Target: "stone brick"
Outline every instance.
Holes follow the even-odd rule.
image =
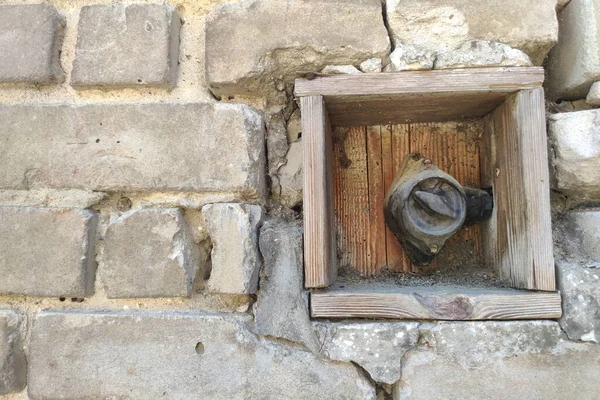
[[[590,341],[600,343],[600,270],[596,268],[586,268],[576,263],[572,263],[557,261],[558,283],[558,287],[561,293],[563,309],[563,315],[559,322],[562,328],[569,337],[574,340]]]
[[[94,213],[87,210],[0,206],[0,271],[0,294],[17,294],[48,297],[84,297],[92,294],[95,275],[94,247],[96,218]]]
[[[600,106],[600,81],[598,81],[593,83],[586,97],[586,102],[591,105],[596,106]]]
[[[29,4],[27,5],[0,5],[0,82],[18,82],[42,84],[57,83],[64,81],[64,75],[60,62],[60,55],[63,39],[63,32],[65,24],[64,18],[58,14],[55,8],[47,4]]]
[[[597,176],[600,169],[600,110],[588,110],[574,112],[554,114],[550,115],[548,124],[550,140],[554,155],[553,159],[555,180],[554,184],[556,188],[565,193],[583,197],[600,197],[600,181]]]
[[[434,65],[434,69],[477,67],[492,67],[515,66],[525,67],[532,65],[530,58],[523,52],[501,43],[480,40],[466,43],[458,48],[453,50],[440,52],[435,60]]]
[[[104,247],[100,270],[108,298],[146,297],[169,297],[188,296],[192,294],[192,285],[199,268],[199,249],[195,244],[181,213],[178,209],[144,209],[131,211],[121,216],[110,224],[104,237]]]
[[[280,202],[290,208],[302,203],[303,189],[303,150],[302,141],[301,139],[290,144],[289,149],[286,155],[286,164],[281,167],[278,171],[278,175],[280,187],[280,191],[276,197],[277,197]]]
[[[230,95],[238,93],[268,93],[274,91],[278,82],[291,83],[293,79],[310,71],[317,72],[327,65],[359,64],[372,57],[386,58],[391,47],[382,16],[382,6],[380,0],[309,1],[267,0],[245,0],[241,2],[221,4],[212,9],[206,19],[206,75],[211,91],[221,95]]]
[[[550,100],[576,100],[585,98],[592,84],[600,79],[600,0],[573,0],[559,13],[559,36],[557,45],[550,51],[547,66],[547,91]]]
[[[264,132],[261,116],[247,106],[231,104],[187,103],[147,104],[101,104],[78,106],[0,106],[0,118],[3,122],[3,128],[0,132],[0,146],[2,150],[0,188],[19,189],[47,187],[52,188],[75,188],[103,191],[152,191],[163,190],[218,193],[230,200],[239,198],[250,199],[260,198],[265,192],[264,155]]]
[[[520,50],[529,55],[535,65],[540,65],[547,53],[557,41],[558,25],[555,10],[556,0],[508,0],[483,3],[469,0],[420,0],[416,1],[386,0],[387,20],[392,40],[396,46],[400,44],[415,46],[422,51],[436,52],[452,50],[467,42],[474,40],[485,40],[503,43]]]
[[[26,384],[26,360],[23,348],[23,340],[20,327],[21,323],[21,317],[13,311],[9,310],[0,310],[0,395],[22,391]]]
[[[155,4],[117,4],[113,5],[90,5],[82,7],[79,19],[77,45],[71,80],[72,86],[128,86],[141,85],[170,87],[174,84],[177,74],[180,20],[177,12],[167,5]]]
[[[368,372],[373,380],[388,384],[394,384],[402,375],[402,360],[405,352],[416,345],[419,336],[418,323],[368,322],[354,322],[326,323],[320,322],[315,324],[319,338],[321,350],[324,356],[334,360],[345,361],[352,361],[358,364]]]
[[[208,204],[201,209],[209,235],[213,245],[211,253],[211,261],[212,269],[207,284],[207,289],[211,292],[235,294],[248,294],[255,293],[257,289],[259,273],[261,262],[258,247],[258,229],[262,216],[262,210],[260,206],[244,204],[228,203]]]
[[[353,365],[324,361],[311,353],[291,346],[257,338],[246,329],[247,316],[218,314],[131,313],[127,314],[95,313],[63,313],[41,312],[33,324],[29,358],[30,362],[28,392],[31,400],[57,398],[74,399],[155,399],[159,398],[178,399],[202,398],[207,399],[375,399],[375,391],[371,384]]]
[[[593,266],[600,262],[600,211],[582,211],[569,211],[562,216],[560,222],[555,221],[554,225],[560,238],[561,245],[564,247],[567,256],[573,256],[582,261],[584,260],[589,261]]]
[[[291,341],[303,343],[310,349],[314,351],[319,348],[314,330],[310,320],[307,295],[303,286],[302,228],[298,225],[276,220],[272,220],[265,223],[261,229],[259,243],[264,265],[261,275],[260,291],[254,310],[255,319],[254,332],[261,335],[284,338]]]
[[[600,346],[593,344],[576,343],[565,341],[557,322],[545,321],[509,322],[456,322],[433,325],[429,330],[423,328],[421,334],[422,347],[408,351],[404,356],[401,382],[395,385],[394,399],[483,399],[500,397],[504,399],[525,399],[572,398],[593,400],[600,396],[600,367]]]

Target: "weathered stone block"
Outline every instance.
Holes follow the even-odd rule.
[[[301,139],[296,142],[291,143],[288,151],[286,155],[286,164],[281,167],[278,171],[279,182],[280,186],[280,192],[277,197],[281,203],[291,208],[301,203],[303,194],[303,147]]]
[[[586,197],[600,197],[600,110],[587,110],[567,113],[562,113],[550,115],[548,124],[549,130],[550,142],[554,152],[553,162],[556,188],[566,193]]]
[[[261,262],[258,247],[258,227],[262,217],[262,207],[254,205],[230,203],[208,204],[201,209],[210,238],[213,244],[211,255],[212,270],[207,283],[207,289],[212,292],[235,294],[248,294],[255,293],[257,289],[259,273]]]
[[[317,72],[327,65],[359,64],[363,61],[373,57],[386,58],[391,47],[382,16],[382,6],[380,0],[309,1],[293,0],[246,0],[241,2],[221,4],[213,8],[206,18],[206,74],[211,90],[219,95],[267,93],[274,91],[278,82],[291,83],[293,79],[310,71]]]
[[[82,7],[79,19],[76,53],[70,82],[74,86],[132,86],[137,85],[160,86],[172,86],[176,79],[178,60],[180,20],[178,14],[167,5],[157,4],[116,4],[112,5],[90,5]]]
[[[465,43],[457,49],[447,51],[443,51],[439,53],[434,63],[434,69],[455,68],[480,67],[492,67],[515,66],[525,67],[532,65],[530,58],[523,52],[501,43],[480,40]]]
[[[557,262],[558,280],[558,287],[561,293],[563,308],[563,315],[559,322],[568,337],[574,340],[590,341],[600,343],[600,270],[593,268],[586,268],[575,263]]]
[[[352,65],[327,65],[321,72],[321,73],[326,74],[361,74],[362,72],[358,69]]]
[[[367,60],[366,60],[359,65],[359,68],[362,72],[367,73],[374,73],[381,72],[382,68],[382,60],[379,58],[372,58]]]
[[[593,263],[600,263],[600,211],[570,211],[563,215],[560,222],[555,224],[560,231],[560,235],[561,243],[570,256],[574,256],[580,259],[586,259]]]
[[[108,298],[146,297],[174,297],[191,295],[193,282],[199,269],[199,251],[179,209],[142,209],[129,212],[121,216],[110,224],[104,237],[104,247],[100,270]]]
[[[557,44],[550,53],[547,65],[547,83],[549,100],[575,100],[585,98],[593,82],[600,80],[600,0],[573,0],[559,13],[559,35]]]
[[[265,192],[264,131],[261,116],[247,106],[230,104],[189,103],[147,104],[100,104],[80,106],[0,106],[0,119],[4,125],[0,135],[1,161],[0,188],[14,189],[39,188],[77,188],[103,191],[135,191],[164,190],[219,193],[231,200],[238,198],[251,199],[260,198]]]
[[[394,399],[480,399],[501,397],[507,399],[544,399],[558,397],[574,397],[578,399],[597,399],[600,395],[600,387],[597,383],[600,378],[600,345],[566,342],[556,322],[545,321],[509,322],[456,322],[433,325],[428,331],[423,327],[421,334],[422,347],[407,352],[403,361],[402,379],[395,386]]]
[[[20,5],[0,5],[0,82],[19,82],[43,84],[63,82],[64,74],[60,64],[60,53],[63,40],[63,32],[65,24],[64,18],[58,14],[55,8],[48,4],[24,4]]]
[[[17,294],[48,297],[84,297],[92,294],[95,275],[94,247],[95,239],[95,213],[87,210],[0,206],[0,271],[0,294]]]
[[[418,323],[366,322],[356,322],[326,323],[320,322],[315,324],[319,338],[321,350],[324,356],[334,360],[355,362],[365,369],[375,381],[393,385],[402,375],[402,361],[405,352],[416,345],[419,337]]]
[[[122,314],[98,313],[63,313],[41,312],[34,322],[30,347],[30,362],[28,392],[31,399],[67,398],[72,399],[126,399],[157,398],[184,399],[200,397],[204,399],[276,399],[280,398],[309,399],[375,399],[374,387],[353,365],[323,361],[311,353],[294,347],[257,338],[246,329],[248,316],[216,314],[195,314],[136,313]]]
[[[21,321],[21,317],[13,311],[9,310],[0,310],[0,395],[22,391],[26,384],[26,359],[23,350],[23,340],[20,327]]]
[[[308,307],[308,299],[303,286],[303,269],[302,230],[299,225],[286,223],[282,221],[272,220],[265,223],[261,229],[259,242],[264,264],[261,276],[260,290],[254,311],[255,317],[254,332],[260,335],[278,337],[297,342],[303,343],[309,348],[314,351],[319,348],[310,318]]]
[[[484,3],[467,0],[420,0],[416,1],[386,0],[387,20],[393,42],[397,46],[401,44],[415,46],[419,49],[435,53],[455,49],[466,42],[474,40],[485,40],[503,43],[520,50],[529,55],[535,65],[540,65],[547,53],[557,41],[558,25],[555,10],[556,0],[510,0]]]
[[[598,106],[600,106],[600,81],[598,81],[593,83],[586,97],[586,102],[591,105]]]

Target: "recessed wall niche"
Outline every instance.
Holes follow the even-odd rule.
[[[304,230],[305,286],[311,290],[311,310],[313,317],[351,318],[478,319],[512,319],[557,318],[561,314],[560,295],[556,293],[552,249],[543,89],[543,68],[487,68],[351,75],[321,76],[296,80],[296,95],[301,105],[304,148]],[[493,192],[494,213],[486,223],[463,229],[447,242],[433,264],[424,270],[436,269],[441,275],[449,265],[481,263],[508,283],[511,288],[492,287],[474,288],[467,285],[420,286],[397,284],[373,285],[382,273],[405,272],[422,273],[424,268],[411,265],[394,236],[386,227],[383,216],[383,200],[404,156],[415,151],[421,152],[465,186],[488,189]],[[350,286],[343,278],[350,270],[368,279],[354,281]]]

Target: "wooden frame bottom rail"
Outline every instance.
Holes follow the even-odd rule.
[[[446,291],[434,288],[415,288],[406,287],[385,291],[351,290],[342,289],[314,291],[311,295],[311,313],[313,318],[375,318],[437,320],[504,320],[527,319],[556,319],[562,316],[560,293],[554,292],[528,292],[509,289],[480,289],[468,291]]]

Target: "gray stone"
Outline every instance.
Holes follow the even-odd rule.
[[[361,74],[362,72],[358,69],[352,65],[327,65],[321,72],[321,73],[326,74]]]
[[[423,50],[411,45],[398,43],[390,56],[390,62],[384,69],[385,72],[390,72],[410,70],[426,70],[433,69],[435,57],[435,53],[430,51]]]
[[[491,322],[455,322],[432,325],[430,329],[423,328],[421,334],[422,347],[406,352],[403,362],[402,379],[395,385],[394,399],[483,399],[500,397],[504,399],[538,399],[559,398],[597,399],[600,395],[600,387],[597,383],[600,379],[600,345],[566,342],[557,323],[549,321]]]
[[[241,198],[250,199],[260,198],[265,193],[264,154],[264,129],[260,115],[245,105],[196,103],[181,103],[159,104],[100,104],[77,106],[0,106],[0,118],[3,122],[3,128],[0,132],[1,163],[3,172],[0,176],[0,188],[7,189],[48,188],[74,188],[103,191],[150,191],[165,190],[220,193],[231,199]]]
[[[547,66],[547,77],[546,81],[547,91],[550,100],[575,100],[585,98],[592,84],[600,79],[600,0],[572,0],[559,14],[559,33],[558,43],[549,54]]]
[[[260,289],[254,311],[255,319],[254,332],[260,335],[283,338],[292,341],[302,343],[315,352],[319,347],[310,319],[307,294],[304,290],[303,279],[302,228],[297,224],[289,224],[282,221],[272,220],[265,223],[260,232],[260,249],[264,262],[264,266],[261,274]]]
[[[301,137],[302,130],[301,121],[301,115],[299,107],[291,115],[287,123],[287,134],[288,142],[291,143],[298,141]]]
[[[420,0],[416,1],[396,0],[386,0],[387,20],[392,40],[397,48],[399,44],[412,45],[422,50],[435,53],[455,49],[465,43],[474,40],[488,40],[507,44],[528,54],[535,65],[540,65],[548,52],[556,42],[558,33],[558,26],[555,9],[556,0],[509,0],[485,3],[468,0]]]
[[[518,66],[523,67],[532,66],[531,60],[525,53],[520,50],[512,48],[504,44],[490,41],[475,40],[466,43],[454,50],[440,52],[437,57],[434,64],[434,69],[478,67],[495,67]]]
[[[279,167],[285,164],[285,156],[288,150],[288,146],[287,133],[285,121],[281,112],[266,115],[267,139],[268,169],[270,174],[275,173]]]
[[[597,81],[592,84],[586,98],[586,102],[591,105],[596,106],[600,106],[600,81]]]
[[[557,13],[558,13],[563,10],[566,5],[568,5],[571,0],[557,0],[556,9]]]
[[[30,362],[28,392],[31,400],[57,398],[74,399],[190,399],[200,397],[204,399],[276,399],[280,398],[301,399],[375,399],[375,390],[367,379],[352,364],[342,364],[321,360],[310,352],[288,345],[256,338],[247,330],[248,316],[217,314],[126,313],[71,313],[41,312],[34,322],[30,346]]]
[[[112,5],[90,5],[82,7],[79,19],[76,53],[71,76],[71,86],[129,86],[140,85],[169,87],[173,85],[177,74],[180,20],[178,14],[167,5],[155,4],[116,4]]]
[[[323,355],[333,360],[346,361],[352,361],[358,364],[368,372],[373,380],[392,385],[402,377],[402,360],[405,352],[416,345],[419,337],[418,323],[390,322],[355,322],[327,323],[319,322],[314,324],[317,330]]]
[[[567,256],[575,257],[582,261],[585,260],[595,265],[600,263],[600,211],[569,211],[562,216],[561,220],[554,223],[558,232],[558,239],[565,250]]]
[[[213,8],[206,18],[206,77],[212,91],[220,95],[232,95],[237,93],[256,94],[270,94],[281,83],[291,83],[294,79],[307,73],[319,71],[328,65],[344,65],[375,57],[386,58],[390,50],[389,38],[382,16],[382,6],[380,0],[355,0],[333,1],[244,0],[240,2],[221,4]]]
[[[280,192],[277,197],[280,202],[284,205],[291,208],[301,203],[303,194],[303,150],[302,139],[290,144],[289,149],[286,155],[286,163],[278,171],[278,175],[280,187]]]
[[[200,259],[199,251],[179,209],[143,209],[134,210],[122,215],[110,223],[104,236],[102,259],[99,267],[107,296],[111,298],[146,297],[184,297],[192,294],[192,285],[198,272]]]
[[[565,193],[586,198],[600,196],[600,110],[588,110],[574,112],[554,114],[549,116],[548,124],[550,141],[553,151],[553,163],[556,189]]]
[[[25,355],[23,349],[23,337],[21,331],[21,317],[13,311],[9,310],[0,310],[0,395],[22,391],[26,384],[26,378],[27,372]]]
[[[84,297],[92,294],[95,275],[94,247],[96,218],[94,213],[87,210],[71,209],[0,206],[0,277],[0,294],[17,294],[46,297]]]
[[[258,247],[258,228],[262,218],[262,207],[254,205],[231,203],[207,204],[201,209],[209,235],[213,245],[211,256],[212,269],[206,286],[209,292],[236,294],[251,294],[256,292],[261,262]]]
[[[42,84],[59,83],[64,80],[64,74],[60,62],[60,53],[63,41],[65,21],[64,17],[58,14],[55,8],[48,4],[23,4],[19,5],[0,5],[0,82],[18,82]]]
[[[382,68],[382,62],[381,58],[371,58],[367,60],[366,60],[359,65],[360,72],[361,71],[365,73],[374,73],[381,72]]]
[[[600,343],[600,269],[596,268],[586,268],[575,263],[570,263],[559,261],[557,262],[558,282],[558,287],[561,293],[563,309],[563,315],[559,322],[562,328],[569,337],[574,340],[590,341]]]

